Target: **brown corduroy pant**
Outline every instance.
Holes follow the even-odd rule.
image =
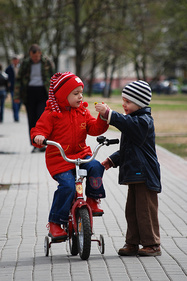
[[[139,183],[135,184],[130,184],[129,186],[127,199],[125,213],[127,222],[126,243],[129,244],[139,245],[140,244],[143,246],[160,245],[160,237],[158,217],[158,199],[157,192],[148,189],[144,183]]]

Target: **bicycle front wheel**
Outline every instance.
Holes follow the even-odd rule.
[[[70,237],[69,240],[69,245],[71,254],[74,256],[78,254],[78,246],[77,237],[74,232],[74,229],[72,229],[71,239]]]
[[[77,238],[78,248],[79,254],[82,260],[86,260],[88,259],[90,255],[91,245],[91,236],[92,234],[91,229],[91,225],[90,220],[89,213],[87,208],[81,208],[79,209],[78,209],[76,218],[77,220],[77,231],[78,235]]]

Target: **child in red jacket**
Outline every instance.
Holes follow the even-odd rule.
[[[88,104],[83,101],[83,89],[84,85],[80,78],[69,72],[64,73],[56,73],[51,79],[49,94],[49,98],[44,112],[37,122],[35,127],[31,129],[31,138],[35,147],[41,147],[45,138],[60,143],[64,150],[67,157],[72,159],[83,158],[91,156],[92,152],[90,147],[86,145],[86,140],[87,134],[94,136],[102,134],[108,129],[107,122],[101,119],[99,114],[97,119],[92,116],[87,108]],[[48,146],[46,150],[46,163],[48,170],[51,175],[59,184],[57,190],[55,191],[52,205],[49,216],[49,235],[54,239],[64,238],[68,235],[60,225],[65,225],[68,221],[69,212],[75,193],[75,164],[67,162],[63,159],[58,149],[53,146]],[[87,202],[90,206],[94,215],[103,215],[103,210],[99,208],[100,199],[105,197],[105,191],[103,186],[102,179],[104,168],[96,159],[88,163],[82,164],[82,168],[87,170],[86,190]]]

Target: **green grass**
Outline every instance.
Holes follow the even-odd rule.
[[[155,104],[153,100],[150,105],[152,109],[153,112],[153,110],[156,111],[187,111],[187,102],[182,104],[176,104],[178,103],[172,104]]]
[[[152,98],[153,103],[155,101],[171,101],[184,102],[182,101],[187,102],[187,94],[183,94],[169,95],[158,95],[153,93]]]
[[[185,159],[187,159],[187,134],[186,136],[178,137],[156,137],[156,143],[162,147],[163,147],[173,153],[178,155],[179,156]],[[180,141],[183,140],[182,142]]]
[[[178,94],[176,95],[169,95],[171,96],[165,95],[159,95],[153,94],[153,96],[150,104],[152,109],[153,110],[157,111],[162,110],[166,110],[177,111],[175,110],[183,111],[183,110],[187,111],[187,95]]]

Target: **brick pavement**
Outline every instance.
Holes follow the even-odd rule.
[[[102,256],[97,247],[97,243],[93,242],[89,261],[82,261],[78,256],[70,256],[68,243],[52,244],[49,257],[45,257],[43,248],[44,238],[47,233],[45,226],[47,222],[48,214],[56,184],[46,170],[43,153],[31,154],[31,147],[29,143],[27,121],[23,112],[21,116],[21,123],[13,123],[12,113],[10,110],[5,110],[4,124],[0,124],[0,253],[0,281],[55,281],[59,280],[66,281],[96,281],[119,281],[123,280],[158,281],[176,280],[181,281],[187,280],[187,166],[187,162],[163,149],[158,147],[158,155],[161,166],[163,191],[159,196],[159,214],[161,235],[162,257],[118,257],[117,250],[124,245],[125,239],[126,224],[124,216],[124,209],[127,191],[127,187],[117,185],[118,169],[110,169],[104,176],[104,181],[107,194],[107,198],[102,201],[102,206],[105,212],[103,217],[94,218],[94,232],[96,237],[103,233],[105,241],[105,252]],[[97,160],[102,160],[118,147],[116,145],[100,149]],[[119,132],[108,131],[105,135],[109,137],[119,136]],[[88,137],[88,142],[93,149],[96,143],[95,138]]]

